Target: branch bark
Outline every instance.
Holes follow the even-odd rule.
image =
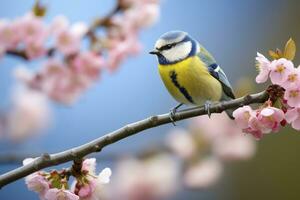
[[[82,145],[59,153],[51,154],[46,153],[35,159],[35,161],[25,166],[22,166],[6,173],[2,174],[0,177],[0,188],[6,185],[24,177],[39,170],[49,167],[57,165],[83,157],[94,152],[99,152],[105,147],[116,142],[141,132],[142,131],[165,124],[171,123],[169,113],[163,114],[149,117],[143,120],[132,123],[125,126],[119,129],[109,133],[88,143]],[[266,91],[262,91],[262,92],[246,96],[236,99],[224,102],[220,102],[215,104],[210,107],[210,113],[220,113],[228,109],[237,108],[241,106],[246,105],[257,103],[263,103],[270,97]],[[206,110],[202,107],[195,107],[176,112],[174,117],[174,121],[179,121],[185,119],[207,114]]]

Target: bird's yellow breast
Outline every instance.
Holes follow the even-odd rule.
[[[187,104],[203,105],[207,100],[212,101],[219,101],[221,97],[222,93],[222,87],[219,81],[210,75],[204,63],[200,60],[198,56],[193,56],[175,64],[165,65],[159,65],[159,72],[162,79],[166,87],[170,93],[177,101],[182,103]]]

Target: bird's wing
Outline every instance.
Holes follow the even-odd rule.
[[[224,72],[219,65],[217,65],[215,60],[212,56],[205,48],[201,46],[200,49],[200,53],[199,51],[198,55],[202,61],[203,62],[205,63],[208,69],[209,73],[221,83],[224,93],[229,97],[234,99],[235,97],[233,93],[231,85],[228,80],[225,73]]]

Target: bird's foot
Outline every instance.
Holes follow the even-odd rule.
[[[207,113],[207,114],[210,119],[211,114],[210,109],[211,103],[212,105],[211,101],[206,101],[204,105],[204,108]]]
[[[179,104],[170,110],[170,114],[169,115],[171,122],[174,126],[176,126],[174,118],[178,108],[182,106],[184,104],[181,103]]]

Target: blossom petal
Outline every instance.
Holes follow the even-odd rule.
[[[104,168],[106,169],[102,170],[98,176],[98,181],[104,184],[106,184],[110,182],[110,177],[112,173],[111,169],[109,168]]]

